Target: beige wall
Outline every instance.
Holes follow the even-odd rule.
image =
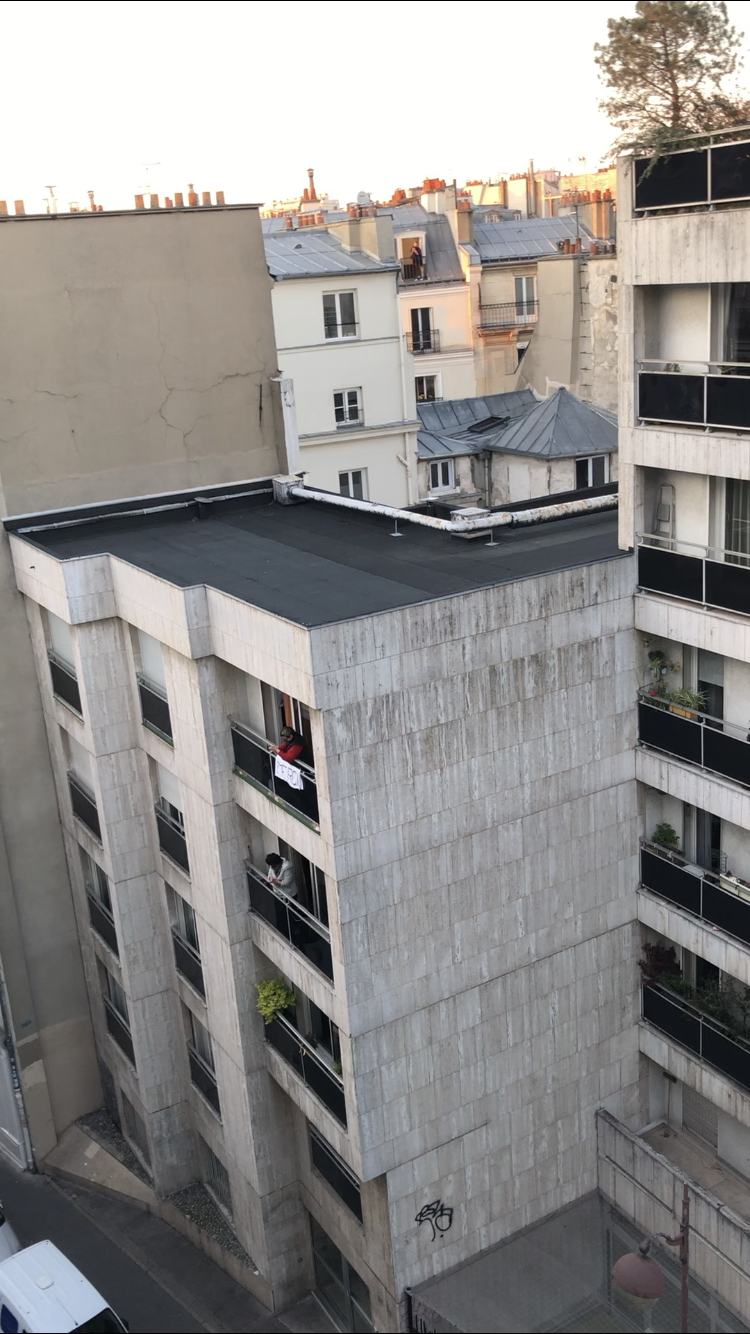
[[[519,370],[517,388],[530,387],[545,396],[551,387],[562,385],[575,391],[578,378],[578,330],[580,311],[579,274],[581,261],[579,255],[540,261],[537,268],[537,292],[539,303],[539,319]]]

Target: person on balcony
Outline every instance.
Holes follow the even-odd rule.
[[[267,877],[269,883],[280,889],[290,898],[296,898],[299,892],[292,863],[287,859],[283,858],[279,853],[270,853],[264,858],[268,868]]]
[[[414,267],[416,280],[424,280],[424,258],[423,253],[418,241],[415,241],[412,247],[410,257],[410,262]]]
[[[279,757],[288,763],[292,763],[301,756],[305,748],[304,738],[289,726],[284,726],[281,730],[279,746],[272,748]]]

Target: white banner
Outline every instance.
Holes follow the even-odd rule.
[[[281,779],[294,789],[302,791],[304,786],[302,773],[299,768],[291,764],[278,755],[276,755],[275,760],[274,772],[276,777]]]

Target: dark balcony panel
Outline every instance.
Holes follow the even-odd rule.
[[[734,143],[713,147],[711,151],[711,198],[715,201],[733,199],[750,198],[750,143]]]
[[[131,1063],[135,1065],[134,1049],[132,1039],[128,1025],[107,999],[105,997],[104,1001],[107,1027],[110,1034]]]
[[[311,1132],[310,1139],[311,1158],[314,1166],[361,1223],[363,1220],[360,1187],[316,1134]]]
[[[329,940],[309,914],[295,909],[293,903],[286,901],[256,874],[248,869],[247,875],[251,908],[332,981],[333,977],[332,954]]]
[[[205,990],[201,960],[195,951],[182,938],[177,932],[173,929],[173,941],[175,960],[177,970],[195,989],[205,1000]]]
[[[643,1017],[666,1034],[699,1056],[701,1047],[700,1021],[698,1017],[682,1008],[678,1002],[674,1002],[660,991],[648,985],[643,987]]]
[[[143,723],[171,742],[172,738],[172,731],[169,704],[164,696],[144,681],[139,679],[138,685]]]
[[[97,839],[101,842],[101,830],[97,807],[94,798],[77,782],[73,776],[69,774],[68,781],[72,807],[74,815],[84,824]]]
[[[750,430],[750,376],[744,375],[727,374],[706,376],[706,423],[713,426]]]
[[[314,924],[305,916],[290,909],[291,943],[302,954],[332,982],[333,976],[332,955],[330,942],[316,930]]]
[[[689,556],[647,545],[641,545],[638,549],[638,584],[644,588],[693,601],[703,602],[703,562],[701,558]]]
[[[82,716],[82,707],[79,687],[75,671],[50,654],[49,661],[53,692],[64,703],[78,714]]]
[[[156,808],[156,817],[160,849],[182,868],[185,872],[189,874],[189,863],[186,839],[183,831],[166,816],[163,812]]]
[[[702,760],[701,727],[699,723],[673,713],[667,708],[661,709],[641,701],[639,705],[639,740],[648,745],[696,764],[700,765]]]
[[[745,614],[750,614],[750,568],[727,561],[705,560],[705,600],[707,604],[739,612]]]
[[[237,729],[233,727],[231,731],[235,765],[246,774],[268,789],[272,791],[272,763],[269,751]]]
[[[730,892],[721,889],[711,881],[703,879],[703,905],[702,916],[707,921],[746,943],[750,945],[750,902]]]
[[[703,766],[706,768],[745,785],[750,785],[750,745],[745,741],[707,726],[704,730],[703,745]]]
[[[704,425],[704,376],[666,372],[643,372],[638,373],[638,415],[641,419],[699,425]]]
[[[288,940],[292,940],[289,924],[289,917],[286,905],[261,879],[248,871],[247,875],[251,909]]]
[[[305,1051],[303,1058],[305,1082],[327,1107],[338,1120],[345,1126],[347,1122],[345,1098],[343,1087],[333,1072],[328,1069],[326,1065]]]
[[[658,158],[653,164],[649,158],[635,160],[635,209],[672,207],[708,201],[708,150],[703,150],[684,152]]]
[[[215,1075],[192,1048],[188,1045],[188,1050],[191,1081],[200,1091],[220,1117],[220,1102],[217,1083]]]
[[[654,892],[692,913],[699,915],[701,903],[701,879],[674,863],[642,847],[641,852],[641,880],[643,885]]]
[[[90,922],[92,927],[112,951],[115,955],[119,955],[118,943],[115,925],[113,919],[99,900],[94,895],[88,894],[88,901]]]
[[[713,1028],[710,1021],[703,1021],[702,1054],[704,1060],[745,1088],[750,1088],[750,1051],[733,1040],[727,1035]]]
[[[297,1037],[286,1025],[275,1019],[269,1024],[264,1026],[264,1038],[295,1070],[299,1076],[304,1078],[304,1072],[301,1043]]]

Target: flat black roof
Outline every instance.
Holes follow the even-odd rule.
[[[496,530],[496,545],[488,548],[485,537],[468,541],[404,522],[399,524],[400,538],[392,537],[393,520],[311,501],[281,507],[266,493],[214,501],[209,519],[198,518],[196,504],[159,512],[109,514],[77,523],[25,533],[39,522],[66,523],[65,513],[7,521],[6,526],[60,560],[108,552],[181,588],[203,583],[306,628],[324,625],[625,555],[617,547],[617,511],[605,511],[527,527]],[[169,503],[167,496],[138,505]]]

